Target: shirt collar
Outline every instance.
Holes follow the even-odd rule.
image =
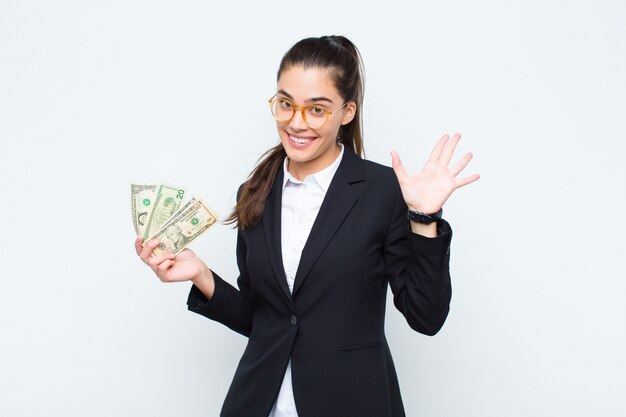
[[[342,159],[344,152],[344,144],[338,143],[339,147],[341,148],[340,153],[333,163],[320,171],[309,175],[304,178],[306,180],[307,177],[312,177],[324,192],[327,191]],[[300,184],[304,182],[297,179],[288,171],[288,157],[285,157],[283,164],[283,170],[284,174],[282,187],[284,189],[288,181],[296,184]]]

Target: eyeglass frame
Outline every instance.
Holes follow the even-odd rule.
[[[299,106],[294,103],[291,99],[287,98],[282,99],[292,104],[293,108],[293,112],[291,117],[287,120],[280,120],[276,118],[272,109],[273,103],[279,99],[276,97],[279,93],[278,92],[268,100],[270,107],[271,112],[274,118],[278,121],[282,123],[290,123],[295,116],[297,110],[300,110],[303,119],[305,123],[309,128],[314,129],[319,129],[323,127],[328,121],[331,115],[347,105],[351,100],[346,101],[345,103],[336,109],[330,111],[323,106],[318,104],[318,105]],[[306,117],[305,110],[314,107],[318,107],[324,110],[326,114],[326,118],[323,124],[319,126],[314,128],[310,126]]]

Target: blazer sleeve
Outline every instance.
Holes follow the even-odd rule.
[[[248,338],[251,332],[253,311],[250,293],[250,282],[246,264],[247,247],[243,233],[240,229],[237,235],[237,262],[240,274],[237,280],[238,290],[212,270],[215,286],[213,296],[209,299],[193,284],[186,302],[189,310],[221,323]]]
[[[451,297],[451,283],[449,271],[450,245],[453,232],[448,222],[442,219],[437,222],[437,236],[432,238],[411,232],[406,214],[408,209],[399,188],[397,194],[385,244],[384,253],[387,278],[393,293],[394,305],[405,317],[410,327],[420,333],[433,336],[442,328],[448,314]]]

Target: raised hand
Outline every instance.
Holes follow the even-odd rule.
[[[429,158],[420,171],[414,175],[409,175],[401,161],[399,156],[395,151],[391,151],[392,161],[392,166],[399,182],[404,200],[411,210],[426,213],[435,213],[442,207],[454,190],[477,180],[481,177],[476,173],[470,176],[459,179],[455,178],[466,166],[472,158],[472,153],[468,152],[455,164],[451,167],[448,166],[461,135],[457,133],[451,137],[447,134],[442,136],[433,149]]]

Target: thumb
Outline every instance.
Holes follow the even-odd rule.
[[[392,163],[392,169],[393,167],[395,173],[398,178],[403,177],[407,175],[406,169],[405,169],[397,152],[395,151],[391,151]]]

